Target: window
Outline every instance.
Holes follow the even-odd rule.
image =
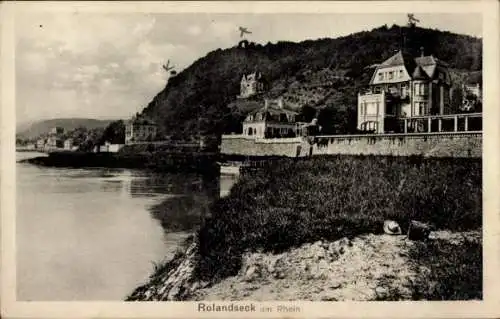
[[[360,114],[362,115],[366,115],[366,104],[365,102],[361,102],[360,107]]]
[[[366,115],[367,114],[372,115],[376,115],[377,113],[377,107],[375,103],[367,103]]]
[[[378,75],[379,81],[382,81],[384,78],[384,76],[382,72],[381,71]]]
[[[392,80],[393,78],[393,71],[390,71],[389,74],[389,79]]]
[[[423,83],[415,83],[415,94],[418,95],[425,95],[427,92],[427,84]]]
[[[403,70],[400,70],[399,73],[399,78],[402,78],[403,76]]]
[[[419,115],[425,115],[426,113],[426,103],[422,102],[420,103],[419,104]]]

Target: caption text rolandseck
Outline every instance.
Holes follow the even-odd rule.
[[[252,303],[248,304],[227,304],[219,305],[215,303],[202,303],[197,303],[197,308],[198,312],[256,312],[257,310],[256,305]],[[279,305],[274,309],[278,312],[299,312],[301,311],[300,307]],[[273,307],[261,307],[258,312],[273,312]]]

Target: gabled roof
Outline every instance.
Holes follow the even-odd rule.
[[[263,107],[248,113],[247,116],[250,115],[265,114],[269,113],[271,115],[278,115],[282,114],[291,115],[297,115],[300,113],[284,108],[280,108],[272,106],[263,106]]]
[[[416,57],[411,56],[407,51],[400,50],[395,54],[378,65],[371,79],[370,84],[374,83],[374,78],[378,70],[388,67],[400,66],[404,66],[413,79],[434,79],[438,65],[440,69],[449,67],[446,63],[434,57],[433,55]]]
[[[382,68],[392,66],[397,66],[404,65],[406,66],[408,71],[411,72],[415,66],[415,62],[413,57],[408,52],[403,50],[399,50],[398,52],[383,62],[378,66],[378,68]]]
[[[377,72],[382,69],[389,67],[400,66],[404,66],[408,74],[410,75],[414,69],[416,65],[414,58],[406,51],[400,50],[398,52],[377,66],[370,80],[370,84],[374,83]]]
[[[249,115],[254,115],[260,113],[269,113],[274,115],[279,114],[296,115],[299,113],[288,109],[282,108],[270,107],[272,106],[264,107],[266,106],[262,107],[249,113]]]
[[[419,65],[421,66],[425,66],[430,65],[437,64],[437,62],[435,58],[431,55],[429,56],[423,56],[415,58],[415,62]]]
[[[138,117],[140,118],[133,118],[129,120],[124,124],[128,125],[150,125],[155,126],[156,124],[155,122],[149,119]]]
[[[379,65],[379,67],[396,66],[404,64],[404,58],[402,52],[403,51],[398,51],[396,54],[387,59]]]
[[[417,66],[414,71],[412,75],[412,79],[415,80],[427,80],[430,78],[420,65],[417,65]]]
[[[283,109],[285,108],[280,109],[272,107],[268,107],[267,109],[265,108],[260,109],[261,112],[268,112],[271,114],[284,114],[282,113],[289,115],[296,115],[299,113],[288,109]]]

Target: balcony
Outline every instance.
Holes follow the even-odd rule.
[[[482,113],[470,113],[468,114],[434,115],[430,116],[418,116],[403,118],[398,118],[394,125],[394,131],[398,133],[420,133],[443,132],[482,132]]]

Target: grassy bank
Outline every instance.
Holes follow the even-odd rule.
[[[229,196],[218,201],[211,207],[211,217],[207,218],[198,232],[200,255],[196,268],[198,277],[207,280],[216,280],[236,273],[241,267],[241,254],[246,251],[279,251],[308,242],[322,239],[335,240],[346,236],[351,237],[364,233],[381,233],[383,220],[388,219],[399,221],[404,231],[411,219],[432,223],[437,229],[447,229],[456,231],[481,228],[482,210],[482,172],[480,159],[454,159],[450,158],[426,159],[418,157],[382,157],[326,156],[307,159],[285,159],[249,174],[245,174],[233,188]]]

